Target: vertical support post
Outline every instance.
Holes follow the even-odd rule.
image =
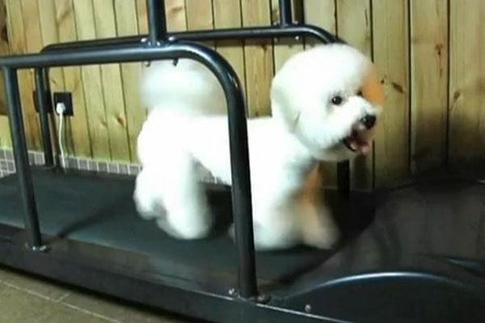
[[[293,20],[292,17],[292,11],[291,0],[279,0],[279,8],[280,22],[280,26],[286,26],[291,25]]]
[[[242,97],[230,100],[234,107],[229,115],[230,149],[232,176],[232,195],[235,233],[235,237],[238,250],[239,266],[239,293],[241,297],[246,298],[257,296],[256,272],[254,239],[250,180],[250,175],[248,167],[249,163],[249,157],[247,135],[247,130],[244,102]]]
[[[39,112],[39,116],[41,129],[42,139],[44,153],[45,165],[48,166],[54,166],[54,161],[51,137],[49,122],[48,109],[50,102],[50,90],[48,84],[48,69],[44,68],[35,68],[36,94],[36,99]]]
[[[345,161],[337,164],[337,183],[338,189],[342,196],[346,198],[350,196],[350,163],[349,161]]]
[[[232,80],[233,85],[228,84],[224,79],[221,82],[224,88],[229,109],[228,118],[230,142],[230,151],[232,183],[232,192],[233,214],[235,230],[235,238],[238,250],[239,266],[239,295],[244,298],[250,298],[258,295],[256,276],[255,251],[254,240],[250,177],[246,114],[244,99],[237,75],[232,78],[226,78]],[[228,75],[236,75],[232,67],[226,63],[224,70],[232,72]]]
[[[154,46],[166,39],[166,24],[165,1],[163,0],[147,0],[148,28],[149,26],[149,44]]]
[[[249,299],[257,296],[258,292],[256,276],[256,268],[252,208],[250,169],[246,113],[244,95],[237,75],[232,66],[218,53],[205,47],[197,60],[209,67],[219,81],[224,91],[228,109],[228,120],[232,189],[231,187],[233,217],[234,221],[235,237],[239,264],[238,271],[238,278],[239,297]]]
[[[5,86],[9,115],[9,120],[12,136],[13,146],[17,175],[24,215],[24,222],[29,246],[34,250],[43,250],[40,231],[36,204],[32,179],[27,150],[19,90],[17,70],[5,66],[4,70],[5,82]]]

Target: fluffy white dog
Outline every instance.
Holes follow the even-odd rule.
[[[274,78],[271,91],[273,117],[254,118],[248,121],[248,132],[256,249],[280,249],[302,244],[320,248],[329,248],[337,241],[339,233],[330,213],[319,198],[318,181],[315,170],[319,161],[341,161],[369,151],[371,147],[372,132],[383,101],[382,89],[372,64],[364,55],[347,45],[333,44],[314,48],[295,55],[287,61]],[[199,163],[224,183],[231,184],[229,145],[225,100],[221,87],[213,75],[200,63],[181,59],[177,65],[168,61],[154,63],[147,69],[142,86],[150,111],[138,139],[138,152],[143,168],[137,179],[134,196],[138,210],[142,217],[157,220],[158,225],[169,234],[179,239],[195,239],[207,236],[214,221],[208,208],[205,193],[197,180],[196,163]]]

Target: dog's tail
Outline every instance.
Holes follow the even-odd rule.
[[[225,98],[222,88],[215,76],[211,73],[209,69],[200,63],[189,59],[181,59],[177,61],[170,60],[153,62],[147,67],[143,69],[141,94],[143,102],[149,111],[155,110],[166,110],[172,113],[185,115],[212,114],[224,114],[227,112]]]

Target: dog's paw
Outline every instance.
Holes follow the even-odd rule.
[[[170,223],[168,222],[166,217],[161,218],[157,219],[156,224],[157,222],[157,226],[170,236],[176,239],[184,239],[182,235],[180,235],[180,233],[172,227]]]
[[[190,240],[202,239],[207,237],[211,232],[213,226],[213,222],[210,213],[206,212],[201,212],[200,214],[191,212],[186,210],[179,210],[176,212],[174,211],[166,213],[166,216],[157,218],[157,225],[169,235],[177,239]]]
[[[165,210],[157,204],[155,200],[144,197],[142,197],[135,192],[134,199],[136,209],[138,214],[142,219],[147,220],[151,220],[159,218],[164,216]]]
[[[280,232],[269,229],[255,223],[253,227],[254,233],[254,240],[255,250],[260,252],[263,251],[270,251],[286,249],[293,247],[298,244],[298,242],[294,235],[288,232],[288,234],[280,234]],[[233,223],[228,231],[228,234],[232,240],[236,242],[235,228]]]
[[[338,242],[340,237],[340,233],[337,227],[331,226],[332,227],[327,227],[313,228],[309,229],[304,233],[303,240],[304,244],[313,247],[320,249],[333,249]]]
[[[306,245],[320,249],[332,249],[338,243],[340,236],[340,231],[336,224],[334,223],[331,211],[324,206],[317,207],[313,205],[307,205],[303,210],[304,216],[301,225],[302,242]]]

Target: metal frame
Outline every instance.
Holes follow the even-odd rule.
[[[46,166],[54,166],[54,158],[48,114],[51,97],[49,86],[49,68],[76,65],[116,63],[185,58],[197,60],[209,68],[215,75],[223,87],[228,106],[228,115],[232,177],[232,197],[237,249],[239,258],[239,287],[237,294],[240,299],[252,302],[258,301],[258,289],[256,280],[249,164],[247,138],[247,131],[244,99],[238,77],[230,65],[223,57],[213,50],[190,41],[284,37],[312,37],[324,43],[340,41],[334,36],[321,28],[307,25],[295,25],[292,21],[291,1],[287,0],[280,0],[280,22],[277,26],[174,33],[167,33],[163,0],[147,0],[149,29],[148,35],[76,42],[50,45],[39,54],[1,57],[0,62],[5,78],[5,85],[17,172],[24,213],[26,239],[31,250],[26,253],[24,262],[15,266],[23,268],[36,257],[32,252],[46,251],[47,247],[43,244],[39,226],[38,214],[27,152],[17,74],[18,70],[33,68],[36,72],[36,100],[38,104]],[[349,185],[348,163],[339,166],[339,186],[347,193]]]
[[[323,43],[344,42],[336,36],[319,27],[305,24],[294,24],[292,20],[291,0],[279,0],[280,16],[279,25],[269,26],[198,31],[177,32],[171,33],[166,32],[165,15],[164,8],[157,5],[157,1],[148,1],[148,9],[150,34],[142,35],[71,42],[52,44],[45,47],[41,52],[45,53],[81,49],[98,49],[106,47],[136,45],[142,43],[153,44],[155,38],[159,37],[170,42],[181,41],[205,41],[259,39],[286,37],[307,37],[315,39]],[[46,166],[54,166],[54,158],[50,132],[48,124],[48,118],[46,114],[49,109],[51,93],[49,87],[49,69],[45,68],[36,68],[36,75],[37,103],[39,107],[41,127]],[[340,192],[345,196],[349,196],[350,188],[350,163],[346,161],[338,164],[337,173],[337,181]],[[153,30],[162,30],[166,33],[154,35]],[[151,15],[159,9],[160,15]],[[158,21],[153,18],[162,16],[162,20]]]

